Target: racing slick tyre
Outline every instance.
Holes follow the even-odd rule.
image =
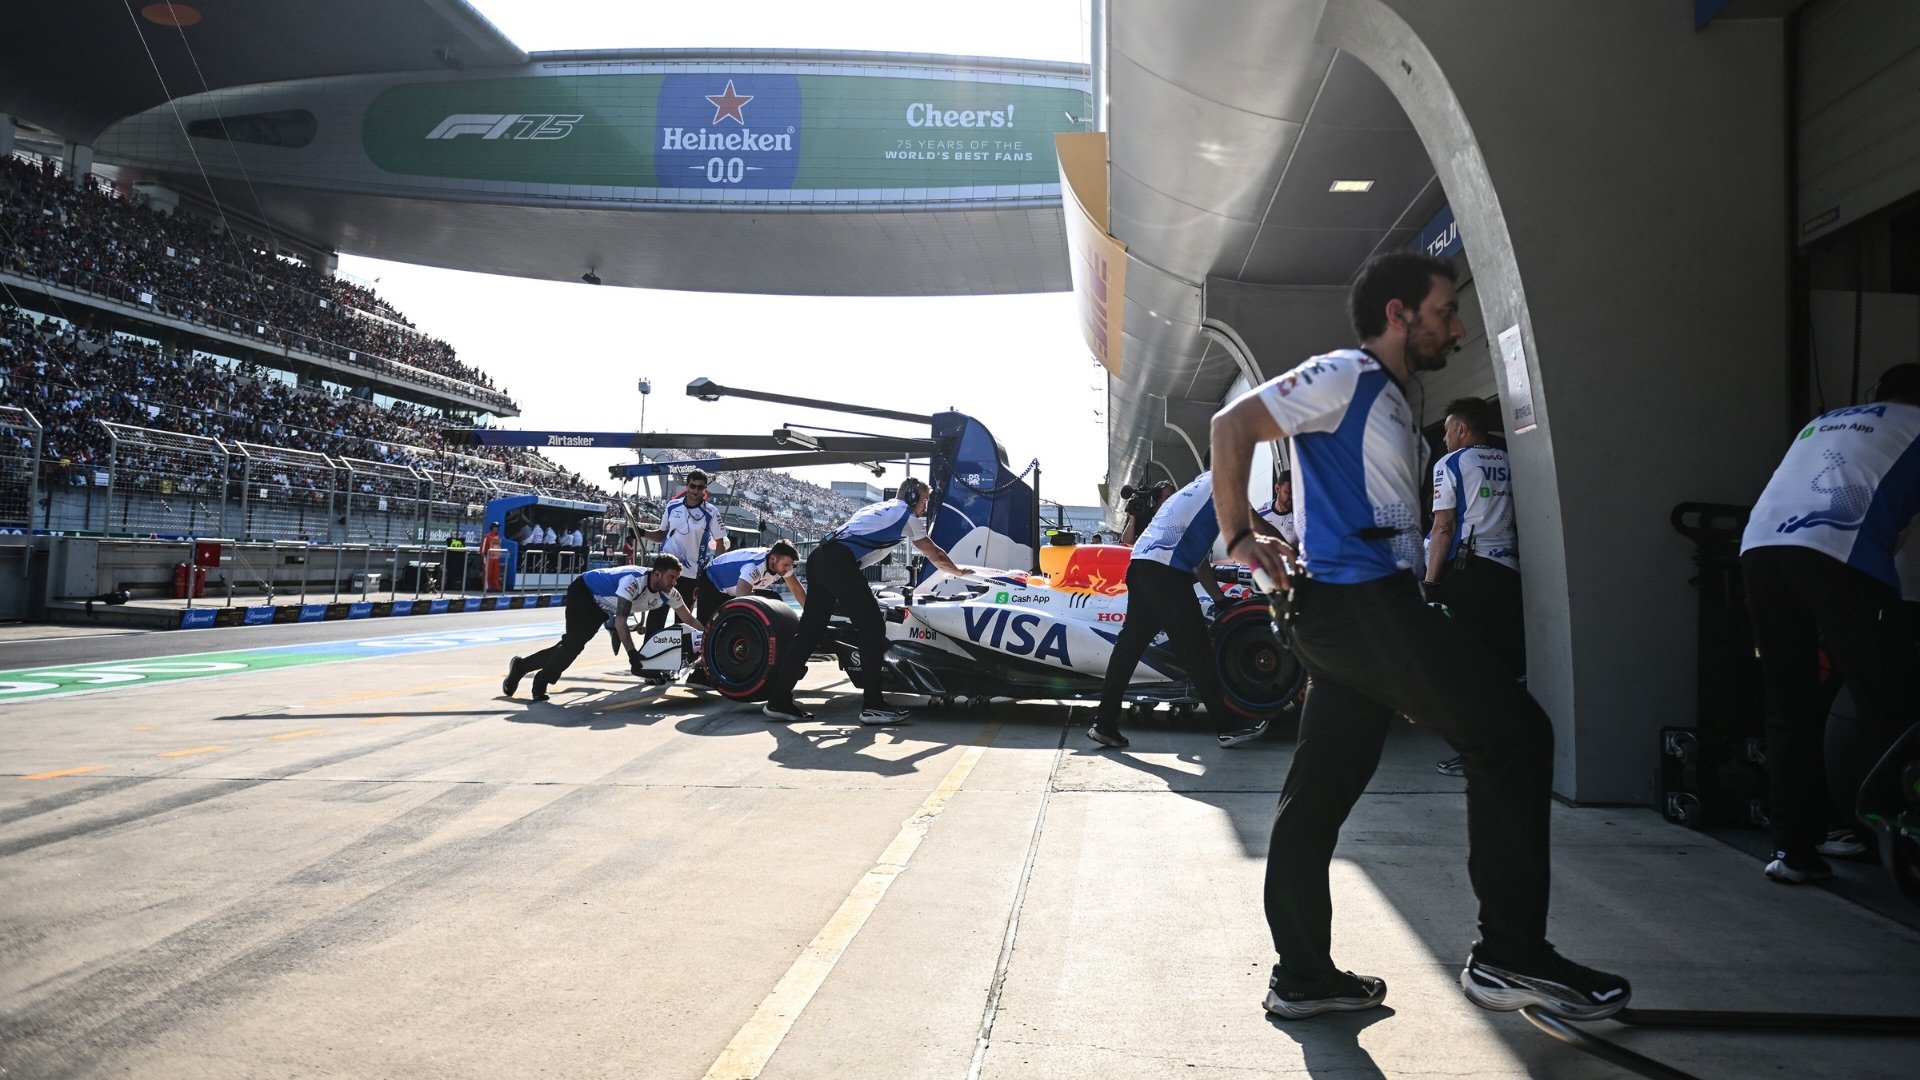
[[[756,596],[730,598],[715,615],[704,638],[702,660],[717,690],[725,697],[741,701],[762,700],[788,644],[796,637],[801,616],[782,601]]]
[[[1267,604],[1253,599],[1233,606],[1215,621],[1214,658],[1222,695],[1230,711],[1249,720],[1275,719],[1296,696],[1306,679],[1305,669],[1275,634]]]

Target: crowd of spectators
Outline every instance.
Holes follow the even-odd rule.
[[[0,237],[6,252],[0,268],[53,284],[106,296],[168,316],[267,341],[417,384],[455,391],[510,411],[513,402],[486,374],[459,362],[451,345],[424,334],[369,289],[274,252],[235,230],[215,231],[205,222],[182,213],[162,214],[91,176],[79,187],[56,175],[50,158],[38,166],[13,156],[0,163]]]
[[[599,502],[608,493],[527,448],[448,446],[439,431],[442,423],[465,424],[403,401],[384,408],[359,397],[296,385],[260,366],[184,351],[167,352],[153,343],[119,334],[95,334],[58,320],[0,307],[0,403],[29,409],[43,426],[42,459],[49,480],[68,483],[98,483],[111,462],[111,437],[100,421],[237,443],[348,458],[421,471],[462,500],[490,498],[488,482],[509,482],[563,497]],[[175,467],[183,483],[208,465],[191,464],[190,440],[180,440],[165,462],[146,462],[159,450],[123,448],[120,467]],[[371,494],[404,494],[392,482],[401,469],[370,468],[356,481]],[[297,464],[277,467],[299,474]]]
[[[773,532],[801,541],[816,540],[859,508],[858,504],[832,491],[781,472],[766,469],[728,470],[723,462],[702,466],[712,476],[711,495],[725,515],[726,524],[754,529],[764,521]],[[708,452],[663,450],[649,452],[656,461],[705,459],[715,456]],[[662,507],[659,500],[641,496],[635,506],[636,516],[644,520],[657,520]],[[676,477],[664,484],[669,498],[677,490]]]
[[[373,502],[415,495],[409,470],[429,478],[434,501],[476,505],[511,489],[595,502],[617,497],[527,448],[448,446],[440,426],[467,421],[402,401],[387,405],[320,386],[301,386],[289,372],[184,348],[166,349],[143,337],[85,330],[59,318],[37,317],[0,303],[0,404],[29,408],[43,425],[42,473],[49,484],[106,486],[110,467],[121,469],[120,483],[157,493],[219,494],[219,456],[192,439],[150,435],[121,446],[117,462],[103,421],[160,432],[355,460],[347,493]],[[371,289],[270,251],[250,237],[183,214],[162,214],[93,177],[76,188],[46,159],[36,164],[16,157],[0,160],[0,268],[52,284],[119,299],[154,312],[327,357],[398,382],[449,389],[499,406],[513,405],[486,374],[459,362],[451,345],[423,334]],[[804,540],[818,537],[858,507],[832,491],[773,470],[720,471],[714,486],[728,523]],[[334,470],[317,458],[303,465],[296,453],[275,455],[260,490],[278,499],[324,503]],[[636,519],[658,520],[661,499],[633,494],[622,497]],[[654,456],[677,459],[711,456],[697,452],[662,452]]]

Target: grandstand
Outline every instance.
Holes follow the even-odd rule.
[[[159,213],[129,191],[93,176],[74,186],[52,160],[21,153],[0,165],[0,406],[32,416],[37,444],[40,505],[10,499],[0,526],[58,531],[242,537],[352,543],[477,542],[485,502],[503,494],[533,492],[594,503],[617,498],[528,448],[446,447],[440,430],[519,414],[516,404],[483,372],[459,362],[452,345],[424,334],[368,287],[325,272],[232,229],[221,231],[184,212]],[[715,491],[732,527],[803,540],[816,536],[855,507],[823,488],[768,470],[718,475]],[[660,500],[635,496],[620,500],[640,519],[656,518]]]

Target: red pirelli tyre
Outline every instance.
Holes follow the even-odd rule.
[[[715,615],[703,642],[703,661],[715,686],[725,697],[742,701],[764,700],[767,686],[799,628],[800,615],[783,601],[756,596],[730,598]]]

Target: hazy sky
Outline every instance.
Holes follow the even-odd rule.
[[[998,435],[1016,471],[1036,456],[1042,461],[1044,497],[1074,504],[1093,503],[1105,468],[1105,377],[1079,337],[1071,295],[891,299],[777,297],[642,290],[495,277],[345,256],[340,269],[369,280],[424,330],[452,342],[463,360],[488,372],[518,400],[524,415],[506,425],[531,429],[634,430],[640,426],[639,377],[653,381],[644,416],[649,431],[764,433],[788,421],[913,434],[907,426],[878,420],[861,424],[806,410],[744,402],[701,403],[684,395],[684,384],[702,374],[722,383],[918,411],[951,407],[978,417]],[[846,48],[1085,61],[1088,37],[1080,0],[973,0],[963,5],[885,2],[673,4],[639,0],[469,0],[524,49],[713,47]],[[606,451],[551,452],[567,467],[597,477],[624,456]],[[874,478],[852,466],[803,470],[796,475],[814,481]],[[898,482],[897,468],[879,483]]]

